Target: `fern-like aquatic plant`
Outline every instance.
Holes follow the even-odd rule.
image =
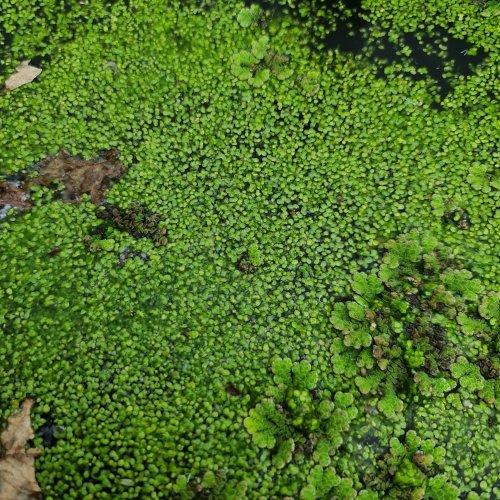
[[[434,237],[411,232],[387,243],[387,250],[376,272],[355,274],[350,283],[352,295],[348,301],[334,303],[329,319],[337,336],[332,344],[332,360],[334,373],[355,375],[355,383],[362,394],[377,397],[377,409],[387,417],[393,419],[403,410],[405,398],[417,392],[428,395],[443,395],[458,386],[465,395],[475,394],[487,401],[492,401],[492,390],[481,374],[479,364],[485,365],[487,359],[491,361],[495,344],[493,331],[498,319],[498,295],[491,293],[484,296],[481,283],[444,247]],[[485,342],[491,341],[489,353],[484,350]]]
[[[256,4],[252,4],[250,7],[241,9],[237,15],[237,20],[241,27],[248,28],[252,26],[257,24],[262,15],[262,9]]]
[[[280,468],[290,462],[294,453],[299,449],[303,455],[305,449],[309,449],[314,462],[326,467],[330,464],[331,457],[343,442],[342,432],[346,432],[357,415],[353,397],[350,393],[336,392],[332,400],[330,391],[317,389],[318,376],[307,361],[294,363],[288,358],[276,358],[272,364],[273,380],[275,384],[266,390],[267,397],[253,408],[244,422],[245,427],[252,436],[252,440],[257,446],[274,450],[273,463]]]

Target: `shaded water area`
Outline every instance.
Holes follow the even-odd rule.
[[[453,90],[454,80],[460,76],[467,77],[474,73],[477,66],[484,61],[486,54],[482,47],[477,48],[467,41],[453,36],[442,27],[434,27],[430,30],[420,30],[400,34],[398,42],[391,41],[389,34],[383,32],[379,26],[373,26],[367,19],[369,13],[362,8],[362,0],[347,0],[343,2],[332,0],[321,3],[321,16],[316,19],[318,24],[324,27],[327,34],[322,36],[315,36],[311,33],[310,47],[314,50],[337,50],[341,53],[353,56],[363,56],[377,67],[377,77],[388,78],[387,69],[395,65],[412,66],[415,70],[406,74],[414,80],[424,79],[428,74],[437,86],[440,101]],[[262,0],[255,2],[247,0],[246,5],[256,3],[274,15],[280,15],[285,11],[300,19],[300,6],[287,9],[274,0]]]

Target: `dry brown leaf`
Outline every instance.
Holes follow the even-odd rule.
[[[5,82],[5,87],[6,91],[11,91],[21,86],[31,82],[43,71],[41,69],[36,67],[29,64],[30,60],[26,60],[21,62],[16,68],[16,72],[8,78]]]
[[[48,186],[58,180],[64,187],[61,198],[68,203],[80,203],[82,194],[89,194],[92,202],[97,205],[102,203],[111,181],[120,179],[126,172],[125,167],[117,161],[119,153],[116,149],[102,152],[98,158],[90,161],[71,156],[64,148],[58,153],[45,159],[35,166],[39,174],[19,187],[9,182],[0,182],[0,218],[4,216],[9,207],[26,210],[31,208],[30,193],[32,186],[37,185]]]
[[[31,207],[31,203],[27,200],[27,195],[24,190],[12,184],[5,182],[0,182],[0,207],[7,205],[11,206],[15,208],[24,209],[28,209]]]
[[[41,498],[41,490],[35,478],[35,457],[39,456],[41,451],[36,448],[25,449],[26,442],[34,438],[34,432],[31,425],[30,414],[34,401],[28,398],[23,401],[20,412],[13,414],[8,420],[6,429],[1,433],[0,440],[2,447],[2,453],[0,457],[0,500],[24,500]]]
[[[47,186],[58,179],[64,186],[63,200],[67,202],[78,202],[83,193],[89,194],[92,202],[96,204],[102,203],[110,182],[122,178],[126,171],[121,163],[117,162],[118,152],[114,149],[103,154],[100,159],[93,161],[84,160],[71,156],[64,148],[58,154],[43,161],[38,166],[40,175],[27,183],[23,188],[28,190],[34,185],[40,185]]]

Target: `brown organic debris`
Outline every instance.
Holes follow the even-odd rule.
[[[20,411],[12,415],[8,420],[6,429],[1,434],[0,438],[2,450],[0,457],[0,500],[24,500],[41,498],[41,490],[35,478],[35,457],[39,456],[41,452],[36,448],[25,449],[26,442],[34,438],[34,432],[31,425],[30,414],[34,401],[29,398],[22,402]]]
[[[164,245],[168,244],[167,231],[165,227],[160,226],[162,220],[160,215],[151,211],[140,201],[134,200],[124,209],[111,205],[107,205],[96,209],[96,213],[97,217],[106,221],[102,229],[108,226],[112,226],[128,233],[137,239],[146,237],[150,239],[157,245]]]
[[[124,266],[127,259],[132,258],[140,258],[143,262],[147,262],[149,260],[149,256],[146,253],[142,252],[136,252],[132,251],[128,246],[119,256],[118,259],[120,268]],[[91,251],[92,251],[90,247],[89,249]]]
[[[102,204],[110,183],[123,177],[126,172],[125,167],[117,161],[119,154],[118,150],[114,149],[102,152],[96,160],[85,160],[72,156],[64,149],[58,153],[43,160],[35,166],[39,175],[18,186],[9,182],[0,182],[0,209],[5,206],[25,210],[30,209],[32,205],[29,199],[31,188],[36,185],[48,186],[57,181],[63,186],[62,199],[68,203],[77,203],[81,201],[81,194],[89,194],[92,202],[97,205]]]
[[[49,255],[50,257],[54,257],[58,255],[59,254],[61,250],[58,246],[55,246],[50,250]]]
[[[36,67],[29,64],[30,60],[25,60],[20,63],[16,68],[16,72],[8,78],[5,82],[5,91],[9,92],[21,86],[31,82],[43,71],[41,69]]]
[[[500,370],[497,364],[491,360],[487,358],[483,358],[478,361],[479,366],[482,374],[486,379],[492,379],[497,378],[500,374]]]
[[[237,263],[237,268],[244,273],[248,274],[251,273],[255,273],[257,270],[257,266],[253,265],[248,255],[248,253],[244,253],[239,259]]]
[[[0,206],[10,206],[14,208],[23,209],[29,209],[31,206],[26,193],[22,188],[18,187],[13,184],[6,182],[0,182]]]
[[[229,394],[231,396],[239,396],[242,394],[240,390],[233,384],[231,383],[227,383],[225,387],[227,394]]]
[[[80,196],[85,193],[90,195],[92,203],[101,204],[111,181],[122,178],[126,171],[124,166],[116,160],[117,156],[116,150],[105,152],[96,160],[84,160],[70,155],[64,148],[57,154],[42,161],[38,166],[39,176],[26,183],[25,189],[29,190],[34,185],[48,186],[55,181],[60,181],[64,186],[62,197],[65,202],[80,202]]]

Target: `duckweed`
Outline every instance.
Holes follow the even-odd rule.
[[[359,2],[176,0],[90,1],[20,0],[0,6],[0,71],[3,82],[22,60],[32,59],[43,71],[34,82],[0,96],[0,182],[5,193],[36,174],[36,164],[62,150],[89,163],[103,151],[119,151],[124,173],[94,205],[87,189],[71,204],[54,196],[54,186],[32,185],[29,209],[18,211],[6,202],[0,208],[0,426],[28,395],[36,400],[31,419],[42,456],[36,461],[37,479],[46,498],[443,498],[499,498],[497,417],[499,388],[498,147],[498,19],[495,2],[422,1],[363,0]]]

